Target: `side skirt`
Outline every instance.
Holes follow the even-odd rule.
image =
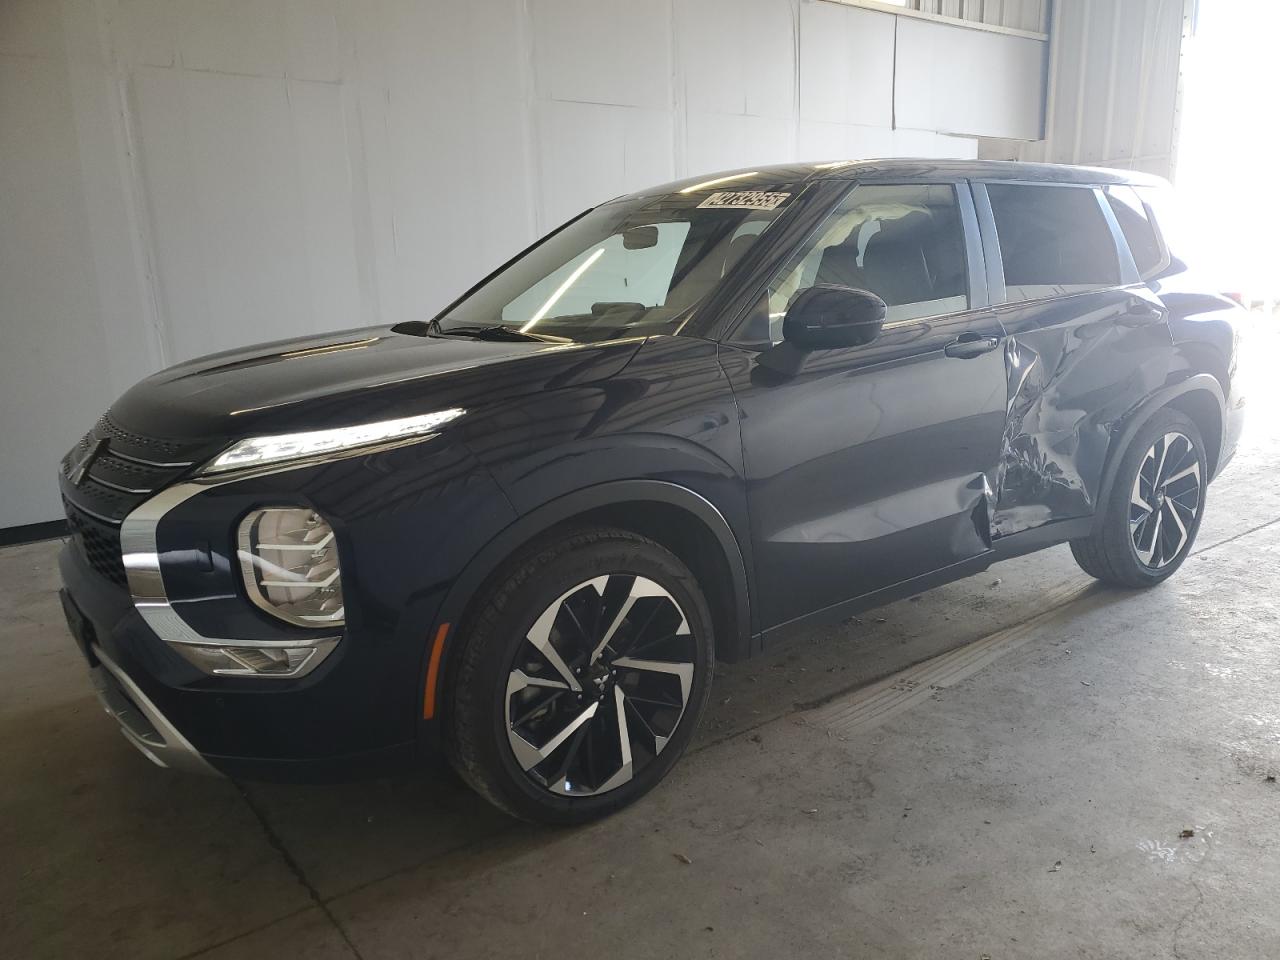
[[[842,621],[865,611],[980,573],[994,564],[1088,535],[1092,529],[1093,517],[1085,517],[1055,522],[995,540],[990,550],[969,559],[830,606],[768,629],[757,636],[753,651],[761,650],[770,643],[810,630]]]

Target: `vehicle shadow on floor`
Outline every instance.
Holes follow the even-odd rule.
[[[7,920],[30,944],[83,943],[97,931],[119,931],[124,948],[145,930],[147,942],[202,949],[399,874],[416,872],[411,888],[421,893],[442,879],[474,878],[590,832],[541,827],[512,820],[472,793],[442,761],[411,776],[317,786],[247,783],[183,776],[151,766],[128,745],[102,713],[84,682],[85,694],[36,711],[18,711],[0,717],[0,746],[5,747],[7,784],[0,786],[0,848],[16,851],[0,887]],[[994,599],[988,582],[941,590],[929,602],[896,604],[854,622],[778,644],[760,658],[719,670],[711,709],[695,744],[696,753],[807,705],[851,692],[915,663],[987,636],[992,625],[1013,625],[1040,611],[1026,596]],[[1122,602],[1129,593],[1094,586],[1071,607]]]
[[[321,900],[329,900],[395,874],[430,864],[451,863],[453,874],[479,872],[573,833],[519,822],[495,810],[469,790],[442,761],[419,775],[320,787],[250,784],[241,787],[266,828],[288,852]],[[855,691],[913,665],[978,639],[960,630],[956,634],[931,637],[926,645],[903,643],[890,636],[868,636],[857,656],[880,666],[844,674],[821,669],[822,654],[841,653],[801,636],[777,647],[763,661],[726,667],[717,678],[715,700],[691,753],[748,733],[755,727],[802,709]],[[1044,606],[1028,611],[1027,639],[1033,639],[1038,620],[1050,615],[1058,630],[1074,616],[1123,602],[1132,594],[1081,579],[1059,595],[1070,600],[1047,611]],[[802,682],[788,683],[788,672],[800,675]],[[1018,622],[1004,629],[1016,632]]]

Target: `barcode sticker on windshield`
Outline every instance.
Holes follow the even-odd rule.
[[[790,199],[791,193],[754,191],[721,191],[713,193],[697,206],[701,208],[752,209],[773,210]]]

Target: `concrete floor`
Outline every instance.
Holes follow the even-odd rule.
[[[129,747],[99,710],[56,603],[55,543],[0,550],[0,954],[145,958],[609,956],[622,957],[1275,958],[1280,952],[1280,647],[1276,644],[1280,578],[1279,389],[1260,383],[1244,448],[1212,492],[1195,554],[1173,580],[1150,593],[1130,593],[1093,586],[1059,547],[775,649],[762,659],[723,669],[696,748],[649,798],[602,824],[566,832],[506,821],[444,774],[332,787],[261,786],[183,777],[154,768]],[[1280,358],[1274,335],[1254,337],[1260,362]]]

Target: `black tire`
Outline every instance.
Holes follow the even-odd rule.
[[[715,658],[710,612],[692,573],[677,557],[653,541],[629,531],[607,528],[573,530],[514,556],[478,596],[461,628],[447,698],[447,734],[450,760],[463,779],[486,799],[515,817],[537,822],[571,826],[605,816],[633,802],[659,782],[687,747],[708,700]],[[544,732],[544,749],[577,720],[581,726],[528,772],[515,755],[529,743],[508,727],[512,704]],[[612,778],[620,777],[625,748],[617,744],[633,733],[630,779],[610,788],[607,773],[614,758],[620,763]],[[685,661],[692,663],[692,680],[625,664]],[[606,620],[620,624],[595,659],[591,656],[602,632],[591,630]],[[640,596],[624,609],[617,598],[640,592],[655,583],[667,597]],[[658,707],[629,698],[643,693],[670,702]],[[559,664],[528,638],[544,636]],[[572,769],[581,774],[570,781],[566,756],[577,740]],[[564,682],[565,670],[575,677],[583,692],[576,692]],[[567,796],[564,791],[602,789],[602,793]],[[628,645],[642,651],[646,659],[626,656]],[[585,722],[580,719],[595,698],[597,708]],[[683,695],[683,707],[678,712],[674,701]],[[511,683],[524,685],[512,695]]]
[[[1207,483],[1207,465],[1201,433],[1193,421],[1181,412],[1167,408],[1156,412],[1135,434],[1123,454],[1110,494],[1089,537],[1071,541],[1072,552],[1080,567],[1091,576],[1108,583],[1129,588],[1147,588],[1162,582],[1177,570],[1191,550],[1203,516]],[[1189,466],[1193,458],[1199,472],[1160,489],[1172,492],[1152,495],[1147,477],[1160,469],[1161,464],[1175,457]],[[1160,526],[1140,525],[1149,513],[1132,502],[1140,470],[1144,471],[1139,500],[1152,500],[1151,518],[1160,517]],[[1159,549],[1154,547],[1146,560],[1135,542],[1135,530],[1139,543],[1162,536]],[[1168,456],[1159,458],[1166,436],[1182,436],[1191,446],[1187,450],[1179,440],[1170,442]],[[1192,516],[1182,504],[1196,502]],[[1193,498],[1190,492],[1192,478],[1198,485]],[[1171,468],[1165,470],[1164,476],[1176,475]]]

